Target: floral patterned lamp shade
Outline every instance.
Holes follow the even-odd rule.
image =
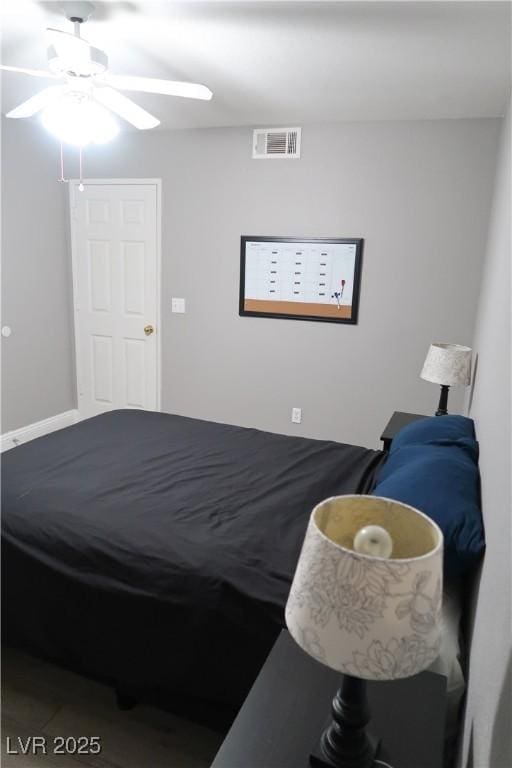
[[[469,386],[471,379],[471,348],[455,344],[433,343],[430,347],[421,372],[420,377],[441,386],[440,396],[436,416],[447,415],[448,394],[450,386],[462,385]]]
[[[327,666],[351,676],[368,680],[389,680],[411,676],[428,667],[439,654],[442,592],[442,560],[443,536],[438,526],[421,512],[405,504],[374,496],[350,495],[330,498],[317,505],[312,512],[286,607],[286,623],[293,638],[307,653]],[[389,558],[357,551],[354,542],[356,534],[369,526],[379,526],[391,535],[392,549]]]
[[[420,376],[427,381],[446,386],[469,386],[471,378],[471,348],[456,344],[432,343],[427,354]]]

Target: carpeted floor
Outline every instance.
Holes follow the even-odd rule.
[[[176,717],[171,714],[146,706],[140,706],[128,712],[121,711],[116,707],[113,690],[60,668],[5,647],[2,651],[2,742],[1,765],[5,768],[78,768],[88,766],[95,768],[208,768],[222,741],[220,734]],[[72,738],[65,745],[58,737],[87,737],[98,736],[102,751],[98,754],[54,754],[57,747],[74,751],[75,743]],[[39,749],[34,755],[31,748],[39,743],[27,738],[35,736],[43,737],[46,755]],[[29,745],[29,754],[21,754],[22,748]],[[84,740],[76,743],[87,750],[87,744]]]

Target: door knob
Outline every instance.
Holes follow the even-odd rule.
[[[149,324],[144,327],[144,332],[146,336],[149,336],[154,333],[155,329],[154,330],[154,326]]]

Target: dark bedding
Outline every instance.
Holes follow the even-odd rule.
[[[312,505],[329,495],[368,492],[382,457],[381,452],[354,446],[286,436],[159,413],[127,410],[110,412],[12,449],[2,455],[3,625],[5,640],[107,681],[135,694],[167,692],[237,706],[242,700],[284,622],[283,610]]]

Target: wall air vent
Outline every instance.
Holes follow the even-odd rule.
[[[257,129],[253,130],[253,159],[300,158],[301,128],[289,128]]]

